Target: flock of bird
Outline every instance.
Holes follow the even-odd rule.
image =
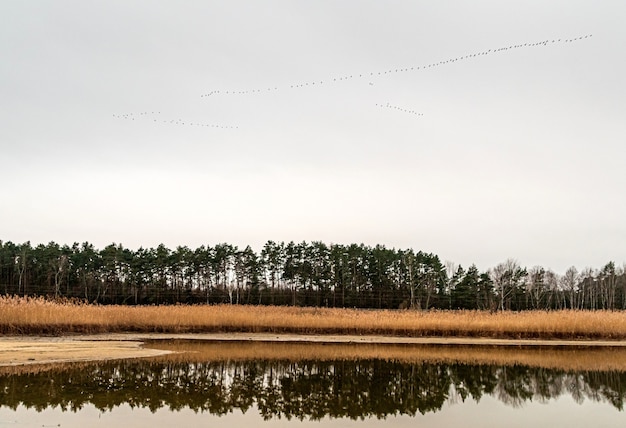
[[[384,104],[375,104],[377,107],[390,109],[418,116],[424,116],[424,114],[423,113],[419,113],[413,110],[404,109],[404,108],[396,106],[394,106],[388,103]]]
[[[166,120],[158,118],[152,118],[152,121],[156,123],[161,123],[175,125],[180,125],[202,127],[206,128],[227,129],[238,129],[238,126],[231,126],[223,125],[211,124],[196,122],[185,121],[181,119]],[[113,113],[113,117],[120,119],[129,120],[133,121],[137,118],[145,117],[151,115],[156,115],[162,112],[156,112],[142,112],[137,114],[131,113],[127,113],[118,115]]]
[[[324,80],[317,80],[285,86],[272,86],[262,89],[236,90],[216,90],[200,95],[201,98],[211,97],[217,95],[241,95],[269,93],[285,89],[293,90],[294,89],[319,87],[324,85],[342,83],[354,79],[367,79],[369,85],[373,85],[372,79],[388,76],[394,74],[412,72],[429,69],[456,62],[517,49],[545,46],[550,44],[569,43],[593,37],[589,34],[569,39],[554,39],[537,42],[512,45],[465,55],[425,65],[392,69],[388,70],[347,75]],[[186,121],[181,119],[173,120],[165,120],[153,117],[153,122],[166,124],[225,129],[238,129],[238,126],[229,126]],[[137,114],[129,113],[119,115],[113,114],[116,118],[134,121],[138,117],[155,116],[161,112],[142,112]],[[423,113],[419,113],[413,110],[387,104],[377,104],[376,107],[384,108],[416,116],[423,116]]]
[[[293,89],[318,87],[327,84],[331,84],[339,83],[358,78],[366,78],[368,79],[382,77],[393,74],[424,70],[439,66],[477,57],[498,53],[515,49],[543,46],[547,46],[548,44],[569,43],[589,38],[591,34],[570,39],[560,39],[546,40],[539,42],[513,45],[466,55],[425,65],[392,69],[388,70],[348,75],[324,80],[319,80],[290,85],[288,89]],[[282,87],[275,86],[262,89],[238,90],[216,90],[200,95],[201,98],[209,97],[215,95],[239,95],[267,93],[287,89],[287,86]]]

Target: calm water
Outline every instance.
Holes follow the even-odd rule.
[[[500,365],[425,361],[411,362],[373,358],[359,359],[305,358],[229,359],[222,356],[214,360],[198,352],[188,357],[175,356],[166,358],[52,366],[30,371],[8,370],[0,374],[0,426],[65,427],[104,426],[129,427],[212,426],[247,427],[261,424],[266,426],[309,425],[335,427],[359,426],[482,427],[614,427],[626,424],[623,408],[626,395],[626,372],[611,370],[581,370],[549,369],[518,364]]]

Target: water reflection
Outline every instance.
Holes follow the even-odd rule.
[[[0,403],[14,410],[22,406],[40,411],[55,406],[75,413],[89,404],[102,411],[125,405],[135,408],[179,410],[185,408],[222,416],[238,409],[244,412],[254,408],[265,419],[277,418],[317,420],[327,417],[361,419],[394,415],[413,415],[439,411],[446,403],[470,400],[478,401],[485,396],[492,396],[510,406],[520,406],[529,401],[546,401],[568,394],[578,403],[588,400],[610,403],[615,409],[622,410],[626,393],[626,372],[615,370],[571,370],[531,366],[519,364],[480,364],[463,361],[437,361],[421,358],[414,361],[398,359],[325,357],[304,359],[276,358],[255,359],[216,357],[210,360],[201,351],[145,360],[71,364],[33,369],[17,369],[0,374]],[[224,346],[212,344],[213,352],[221,353]]]

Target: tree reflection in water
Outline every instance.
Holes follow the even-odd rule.
[[[362,419],[371,417],[384,418],[390,415],[410,415],[439,411],[447,401],[479,400],[487,394],[511,406],[520,406],[529,400],[545,401],[567,394],[580,404],[586,399],[609,402],[617,409],[622,410],[626,393],[626,371],[572,371],[516,365],[500,366],[462,363],[402,362],[377,359],[351,360],[247,360],[187,361],[174,359],[131,360],[111,362],[72,364],[36,372],[7,373],[0,375],[1,405],[14,409],[20,405],[38,410],[55,407],[76,412],[89,403],[101,410],[109,410],[126,403],[132,407],[143,407],[155,411],[163,406],[175,411],[184,408],[221,415],[237,409],[245,412],[256,407],[265,419],[280,417],[317,420],[324,417]]]

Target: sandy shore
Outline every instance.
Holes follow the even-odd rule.
[[[77,337],[61,337],[57,338],[43,337],[26,337],[22,338],[8,337],[0,337],[0,366],[9,366],[35,364],[42,364],[66,362],[91,361],[148,357],[167,354],[168,351],[142,348],[143,342],[134,340],[108,340],[98,339],[92,340],[87,336]]]
[[[185,339],[190,340],[241,341],[336,343],[391,344],[438,345],[457,346],[463,345],[486,346],[545,346],[570,347],[574,346],[595,347],[626,347],[626,341],[574,341],[552,340],[516,340],[477,338],[420,338],[373,336],[315,335],[229,333],[201,334],[130,334],[109,334],[54,337],[14,337],[10,336],[0,337],[0,366],[8,366],[83,361],[91,361],[149,357],[167,354],[169,351],[144,348],[143,341],[150,340]]]

